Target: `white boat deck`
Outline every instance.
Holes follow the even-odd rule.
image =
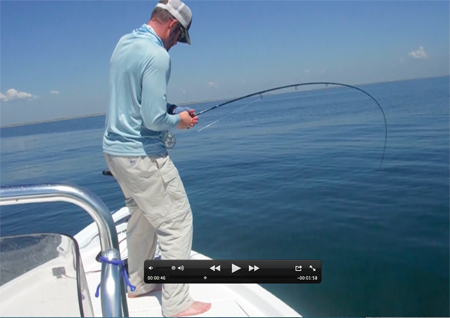
[[[19,276],[4,284],[0,288],[0,316],[57,317],[75,317],[80,315],[74,255],[75,246],[70,238],[62,237],[61,243],[57,243],[57,253],[46,255],[49,260],[23,274],[14,266],[6,269],[13,275],[15,271]],[[208,312],[194,317],[300,317],[299,314],[278,298],[257,284],[190,284],[190,294],[196,300],[207,302],[211,302],[212,306]],[[92,311],[85,307],[85,315],[89,315],[93,311],[94,316],[103,317],[100,299],[95,297],[95,293],[100,282],[101,270],[101,263],[95,260],[100,251],[100,243],[96,224],[93,223],[74,237],[78,243],[88,290],[82,290],[83,306],[90,306],[86,300],[90,298],[92,305]],[[161,290],[146,296],[127,299],[129,313],[131,317],[162,317],[161,306]],[[126,222],[116,225],[118,236],[121,258],[125,260],[128,256],[126,241]],[[128,209],[122,209],[113,215],[114,222],[121,220],[128,215]],[[194,251],[191,254],[191,259],[202,260],[211,259]],[[28,263],[25,258],[23,262]]]
[[[280,316],[299,317],[300,315],[275,296],[256,284],[190,284],[190,292],[192,297],[196,300],[213,303],[211,308],[208,312],[194,317],[249,317]],[[94,294],[100,279],[100,270],[101,264],[94,260],[99,251],[99,247],[95,249],[82,249],[83,264],[85,269],[95,316],[102,316],[100,300]],[[147,296],[135,298],[127,298],[129,309],[129,313],[131,317],[162,317],[161,308],[161,291],[157,291]],[[196,252],[192,252],[191,259],[210,259],[205,256]],[[90,242],[89,247],[98,246],[98,236]],[[119,233],[119,241],[124,242],[125,233]],[[121,243],[122,255],[127,253],[122,248],[127,245]]]

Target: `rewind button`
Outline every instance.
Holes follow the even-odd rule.
[[[220,265],[218,266],[212,265],[214,266],[212,266],[209,268],[213,271],[217,271],[216,270],[220,272],[221,270],[221,266]]]

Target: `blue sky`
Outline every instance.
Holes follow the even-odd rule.
[[[172,72],[167,101],[178,104],[231,98],[276,86],[312,81],[333,81],[356,85],[367,83],[449,75],[449,1],[193,1],[186,1],[193,13],[193,22],[190,30],[192,45],[179,44],[170,50],[172,61]],[[148,22],[156,1],[1,1],[1,43],[0,124],[4,125],[105,112],[108,96],[109,60],[119,37]]]

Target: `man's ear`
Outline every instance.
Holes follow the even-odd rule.
[[[171,30],[175,29],[174,28],[174,24],[176,26],[178,23],[179,22],[175,19],[171,20],[170,20],[168,25],[170,29]]]

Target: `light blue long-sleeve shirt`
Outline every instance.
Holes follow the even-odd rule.
[[[103,140],[103,151],[109,154],[121,156],[132,156],[161,155],[167,152],[164,142],[168,130],[176,127],[180,121],[180,115],[171,115],[167,113],[167,85],[170,77],[171,69],[170,57],[161,40],[150,26],[145,25],[124,36],[120,39],[112,55],[110,62],[110,80],[109,85],[110,99],[106,114],[106,127]]]

